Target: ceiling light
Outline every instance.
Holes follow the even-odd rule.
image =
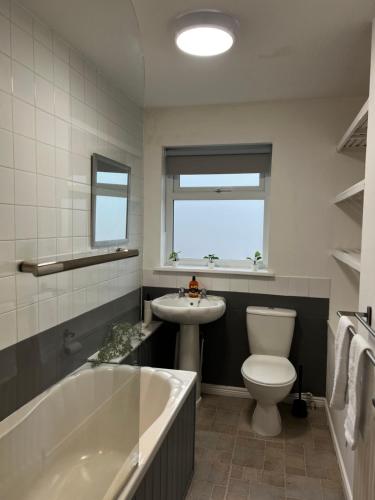
[[[238,27],[238,21],[232,17],[219,11],[212,11],[207,10],[203,11],[197,11],[179,16],[176,21],[175,42],[179,49],[189,54],[202,57],[213,56],[224,53],[231,48],[235,40],[235,34]]]

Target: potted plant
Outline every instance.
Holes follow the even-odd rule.
[[[171,261],[173,266],[176,267],[178,264],[180,251],[177,252],[173,250],[170,254],[169,257],[169,261]]]
[[[214,254],[209,254],[205,256],[204,255],[204,259],[208,259],[208,266],[211,270],[212,269],[215,267],[215,261],[220,259],[219,258],[219,257]]]
[[[261,268],[262,266],[262,255],[260,251],[256,251],[254,255],[254,257],[246,257],[247,260],[251,260],[250,261],[254,270],[257,270]]]

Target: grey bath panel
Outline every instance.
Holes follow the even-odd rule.
[[[195,385],[191,390],[187,398],[174,421],[155,457],[148,469],[132,500],[184,500],[186,496],[194,471],[195,424],[195,411],[196,407],[195,398]]]

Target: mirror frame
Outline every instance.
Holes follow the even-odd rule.
[[[91,244],[92,248],[101,248],[106,247],[117,246],[129,242],[129,211],[130,187],[131,167],[93,152],[91,159]],[[106,184],[97,182],[97,171],[114,171],[128,173],[128,183],[126,189],[127,194],[126,225],[126,231],[125,238],[117,240],[96,241],[96,232],[95,228],[96,224],[96,200],[98,187],[113,190],[118,186],[118,191],[125,191],[124,186],[119,184]]]

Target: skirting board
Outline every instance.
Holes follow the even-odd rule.
[[[202,383],[202,394],[209,394],[214,395],[231,397],[246,398],[250,399],[250,396],[246,388],[242,387],[226,386]],[[318,407],[325,407],[325,398],[321,397],[316,397],[312,396],[314,397],[305,398],[313,402]],[[297,394],[289,394],[284,402],[291,404],[293,400],[297,397]]]
[[[338,441],[333,423],[329,409],[327,401],[325,401],[325,407],[329,426],[332,438],[334,445],[335,452],[337,457],[343,483],[346,500],[353,500],[353,495],[349,480],[344,463],[340,449]]]

